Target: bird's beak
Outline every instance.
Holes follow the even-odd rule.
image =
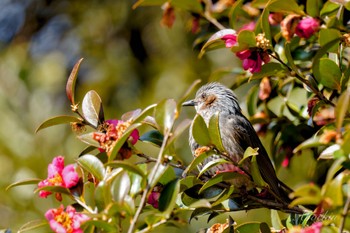
[[[195,106],[197,103],[193,100],[188,100],[190,101],[183,102],[182,105],[183,106]]]

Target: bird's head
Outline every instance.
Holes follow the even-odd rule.
[[[216,112],[232,114],[236,114],[237,112],[241,112],[241,110],[237,100],[232,90],[226,87],[219,83],[213,82],[214,83],[209,83],[203,86],[198,90],[196,94],[195,99],[184,102],[182,106],[194,106],[197,112],[204,117],[210,117]]]

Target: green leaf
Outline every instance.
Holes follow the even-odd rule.
[[[283,76],[286,72],[287,71],[285,67],[282,64],[274,62],[270,62],[268,63],[263,65],[260,72],[254,73],[251,78],[251,80],[259,79],[263,78],[267,76]]]
[[[325,46],[328,43],[334,40],[339,40],[341,37],[342,36],[338,29],[321,29],[319,32],[319,42],[321,47]],[[339,43],[335,43],[332,47],[330,47],[328,51],[331,52],[338,53]]]
[[[103,180],[105,173],[104,165],[102,163],[98,158],[93,155],[87,154],[86,154],[77,159],[77,162],[82,168],[90,173],[100,181]]]
[[[319,62],[319,68],[317,72],[314,72],[316,79],[322,84],[326,87],[331,89],[340,90],[340,80],[342,75],[340,70],[337,64],[332,60],[328,58],[321,58]]]
[[[204,54],[207,49],[220,46],[221,47],[225,46],[224,45],[222,38],[223,37],[227,35],[235,35],[236,33],[236,31],[232,29],[223,29],[213,34],[209,39],[203,46],[198,56],[199,56],[200,59]]]
[[[221,152],[224,152],[225,150],[224,146],[223,146],[220,132],[219,123],[219,113],[217,112],[211,116],[209,123],[208,132],[209,134],[211,143]]]
[[[244,12],[242,9],[242,7],[244,0],[238,0],[236,1],[235,1],[231,8],[229,15],[230,20],[230,24],[233,29],[235,25],[239,16],[239,13]]]
[[[183,173],[183,175],[187,175],[186,174],[194,169],[207,158],[210,156],[211,156],[215,153],[212,151],[208,151],[206,152],[205,152],[196,157],[192,161],[187,167]]]
[[[39,125],[39,126],[35,131],[36,133],[41,130],[45,128],[50,127],[56,125],[69,123],[74,122],[82,122],[82,119],[72,116],[62,115],[60,116],[58,116],[48,119]]]
[[[100,147],[99,141],[98,143],[97,141],[93,139],[93,136],[94,132],[90,132],[90,133],[79,135],[77,137],[78,139],[87,144],[96,148]]]
[[[176,199],[179,192],[180,187],[180,183],[178,179],[176,179],[168,183],[164,186],[159,198],[159,209],[161,212],[165,212],[164,214],[168,215],[167,217],[169,216],[173,209],[176,203]]]
[[[283,0],[270,0],[268,6],[267,4],[268,9],[272,12],[277,12],[289,14],[294,13],[300,15],[305,15],[304,11],[301,8],[294,0],[287,1]]]
[[[219,205],[219,204],[228,199],[229,199],[235,190],[234,185],[231,185],[229,188],[224,191],[216,201],[211,204],[213,206]]]
[[[93,226],[102,230],[104,231],[102,232],[117,232],[117,230],[114,226],[109,223],[105,221],[99,220],[88,220],[82,224],[82,227],[86,227]]]
[[[249,116],[251,116],[255,115],[257,111],[257,107],[259,98],[258,97],[259,89],[259,85],[254,85],[249,91],[247,97],[247,109]]]
[[[144,177],[146,176],[142,170],[137,166],[128,162],[124,161],[119,161],[119,160],[117,161],[113,161],[106,164],[105,165],[106,167],[117,168],[123,168],[123,169],[136,174],[142,177]]]
[[[158,183],[158,181],[164,173],[169,166],[167,165],[163,165],[161,164],[157,170],[153,169],[152,170],[148,176],[148,180],[150,183],[149,182],[150,187],[154,188],[153,187]],[[152,178],[154,173],[154,177],[153,180],[150,180],[151,176]]]
[[[165,135],[169,132],[170,132],[173,126],[174,122],[177,117],[177,105],[174,99],[168,99],[162,101],[156,106],[155,111],[155,119],[160,131]]]
[[[230,163],[228,161],[222,158],[218,158],[220,159],[214,159],[205,164],[201,170],[198,176],[199,177],[209,170],[211,168],[218,165],[226,163]]]
[[[323,145],[320,141],[319,143],[319,137],[312,137],[304,141],[296,147],[294,148],[293,153],[297,153],[301,151],[301,150],[317,147]]]
[[[129,175],[128,176],[127,172],[122,172],[118,177],[118,179],[115,179],[113,183],[112,189],[113,191],[113,199],[117,202],[121,204],[124,200],[126,196],[129,192],[131,185],[131,183]]]
[[[321,200],[322,196],[321,195],[321,191],[318,186],[317,186],[313,184],[306,184],[296,189],[291,195],[292,198],[295,198],[290,205],[293,206],[299,205],[302,204],[313,204],[318,205]]]
[[[249,147],[245,150],[243,157],[239,162],[239,165],[241,165],[247,158],[258,155],[259,154],[258,152],[259,148],[255,148]]]
[[[18,232],[19,233],[35,230],[39,228],[50,226],[49,225],[47,220],[38,219],[40,220],[35,220],[28,222],[19,228]]]
[[[101,180],[95,190],[95,196],[94,194],[95,200],[95,202],[98,209],[100,211],[104,210],[107,205],[112,202],[111,189],[109,184]]]
[[[272,210],[270,210],[271,212],[271,219],[272,227],[276,230],[282,230],[284,227],[282,223],[279,215],[277,210],[270,209]]]
[[[347,90],[343,92],[339,98],[335,109],[336,123],[336,127],[338,132],[341,132],[341,130],[344,120],[345,116],[349,113],[350,101],[350,89],[347,89]]]
[[[194,202],[187,207],[190,208],[201,208],[199,207],[211,208],[211,206],[212,206],[208,200],[204,199],[200,199],[200,200]]]
[[[264,8],[263,12],[262,13],[257,22],[257,25],[255,29],[255,33],[257,34],[262,32],[263,33],[264,33],[266,40],[267,38],[270,42],[270,44],[272,40],[270,27],[269,18],[268,20],[269,16],[270,13],[268,8]]]
[[[82,112],[84,116],[84,117],[89,123],[95,127],[96,127],[104,121],[104,116],[101,98],[100,97],[95,91],[91,90],[85,95],[83,100],[82,103]]]
[[[237,46],[234,46],[230,49],[234,52],[238,52],[247,49],[251,47],[256,47],[256,37],[254,32],[247,30],[243,30],[242,32],[241,30],[238,34],[237,40],[238,44]]]
[[[154,105],[151,105],[147,107],[134,119],[133,118],[133,123],[136,123],[144,121],[147,116],[152,112],[157,105],[156,104],[152,104]]]
[[[264,180],[261,175],[260,170],[257,163],[256,156],[253,156],[251,160],[251,174],[254,181],[258,186],[265,187],[267,186],[266,182]]]
[[[196,216],[201,216],[209,213],[212,212],[211,208],[201,207],[197,208],[191,213],[190,219],[189,217],[189,221],[190,223],[192,219],[198,217]]]
[[[332,201],[332,206],[337,207],[342,207],[344,206],[343,199],[343,194],[342,190],[343,180],[345,175],[343,171],[342,173],[338,174],[335,178],[325,184],[325,190],[324,197],[327,197],[331,199]]]
[[[260,222],[246,222],[246,223],[239,225],[236,229],[237,232],[242,233],[249,233],[260,232]]]
[[[197,0],[175,0],[171,1],[171,3],[174,7],[187,11],[195,13],[201,13],[203,12],[203,8],[201,4],[202,3]]]
[[[132,121],[138,117],[139,115],[140,117],[141,111],[142,113],[141,109],[138,109],[124,113],[121,117],[121,120],[125,122],[128,121]]]
[[[163,141],[163,135],[157,130],[152,130],[145,133],[141,136],[140,135],[140,140],[144,142],[149,142],[159,147],[162,145]]]
[[[199,195],[201,193],[208,188],[212,186],[222,182],[231,180],[236,179],[242,176],[242,175],[239,174],[234,172],[224,172],[220,173],[211,178],[203,185],[199,191]]]
[[[319,16],[321,8],[322,8],[323,4],[322,0],[307,0],[306,5],[306,11],[308,15],[315,18]]]
[[[37,185],[41,180],[42,179],[37,179],[33,178],[31,179],[27,179],[19,181],[16,182],[11,184],[8,186],[7,186],[5,190],[8,191],[8,190],[17,186],[28,185],[35,185],[33,184]]]
[[[194,139],[199,145],[204,146],[210,145],[210,138],[209,131],[205,122],[201,115],[197,114],[193,121],[192,126],[192,135]]]
[[[324,3],[320,13],[321,16],[329,15],[333,13],[335,14],[338,10],[340,6],[339,4],[328,1]]]
[[[68,79],[66,85],[66,94],[68,98],[72,105],[75,105],[75,86],[79,69],[82,61],[83,61],[83,58],[81,58],[74,66]]]
[[[271,233],[271,231],[267,223],[263,222],[259,224],[261,225],[260,226],[259,229],[260,227],[260,232],[263,233]]]

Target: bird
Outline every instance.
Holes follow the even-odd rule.
[[[225,86],[217,82],[211,82],[199,88],[194,99],[184,102],[181,106],[194,106],[197,113],[203,118],[207,125],[214,114],[219,114],[219,129],[223,146],[229,158],[237,165],[242,158],[247,147],[258,148],[258,155],[256,155],[256,160],[261,176],[268,186],[269,193],[287,206],[291,201],[288,195],[292,190],[286,185],[278,179],[273,165],[266,150],[260,140],[250,121],[244,115],[237,99],[233,91]],[[242,182],[249,186],[253,181],[250,174],[251,164],[250,160],[246,159],[241,167],[247,178],[233,183],[240,186],[244,186]],[[195,140],[192,134],[193,126],[193,122],[191,123],[189,137],[189,142],[192,154],[195,154],[196,150],[207,145],[199,145]],[[219,172],[225,172],[228,166],[218,165],[208,170],[207,175],[212,177]],[[205,159],[200,166],[200,169],[206,164],[216,158],[228,158],[219,154]],[[235,166],[231,165],[231,170]]]

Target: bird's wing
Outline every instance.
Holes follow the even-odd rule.
[[[281,191],[280,182],[277,177],[273,166],[269,157],[256,132],[251,124],[245,116],[237,114],[233,116],[232,115],[228,116],[228,122],[226,122],[226,131],[229,129],[233,131],[224,134],[232,135],[230,136],[235,138],[230,140],[235,140],[240,147],[241,147],[241,151],[245,151],[249,146],[253,148],[259,148],[258,152],[257,161],[260,173],[265,182],[267,183],[275,194],[279,196],[285,196],[285,192]],[[222,135],[223,141],[226,135]]]

